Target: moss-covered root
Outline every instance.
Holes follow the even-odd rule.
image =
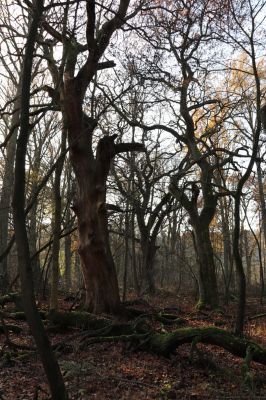
[[[52,310],[47,314],[47,319],[57,325],[65,328],[70,327],[76,327],[82,329],[100,329],[108,326],[112,322],[106,318],[99,318],[94,315],[87,312],[79,311],[64,312],[60,312]]]
[[[52,311],[47,315],[47,319],[57,326],[64,328],[71,327],[75,327],[89,331],[88,336],[111,335],[116,336],[125,335],[129,335],[139,331],[135,326],[129,324],[123,323],[115,323],[110,319],[96,316],[87,312],[71,311],[73,312],[62,312]]]
[[[266,349],[265,349],[254,343],[247,340],[241,339],[226,331],[215,327],[208,327],[206,328],[182,328],[170,333],[163,334],[157,333],[150,335],[150,339],[148,344],[149,350],[157,354],[168,356],[179,346],[186,343],[192,343],[195,339],[199,342],[218,346],[228,351],[232,354],[245,359],[247,353],[247,349],[252,345],[253,350],[252,359],[257,362],[266,365]]]

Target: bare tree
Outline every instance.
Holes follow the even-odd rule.
[[[22,97],[20,116],[20,131],[18,137],[16,152],[15,169],[15,176],[13,200],[13,210],[19,269],[23,302],[26,316],[37,346],[49,383],[53,399],[62,400],[67,398],[67,395],[60,369],[52,351],[49,341],[36,306],[34,292],[33,275],[31,265],[29,244],[27,235],[25,213],[25,162],[28,139],[30,131],[30,86],[35,43],[37,38],[39,27],[44,9],[43,0],[37,0],[34,4],[31,22],[26,43],[23,64],[21,90],[21,99]]]

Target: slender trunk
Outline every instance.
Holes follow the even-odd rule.
[[[64,244],[65,264],[65,272],[64,274],[66,291],[68,292],[71,290],[72,284],[72,262],[71,245],[72,241],[71,239],[71,235],[67,235],[64,240]]]
[[[123,285],[123,293],[122,298],[124,302],[126,300],[127,288],[128,269],[129,253],[129,238],[128,234],[129,230],[129,216],[128,209],[129,203],[127,198],[126,206],[125,223],[125,231],[126,235],[125,236],[125,245],[124,262],[124,266]]]
[[[6,250],[8,243],[8,235],[9,217],[11,205],[12,192],[14,179],[14,164],[17,138],[19,122],[20,104],[20,89],[21,85],[19,84],[17,89],[16,98],[13,109],[14,112],[11,121],[11,128],[10,128],[13,132],[8,142],[7,148],[6,159],[4,170],[3,182],[0,203],[0,255]],[[0,263],[0,293],[5,293],[8,287],[8,280],[7,255]]]
[[[50,297],[50,309],[54,310],[58,310],[58,296],[59,274],[59,261],[60,245],[61,223],[61,213],[62,209],[61,194],[60,182],[64,163],[64,157],[62,157],[56,168],[55,172],[54,193],[54,198],[53,235],[52,258],[51,290]],[[65,121],[63,121],[62,139],[61,146],[61,155],[65,154],[66,142],[66,136]]]
[[[32,255],[36,253],[37,251],[37,208],[38,204],[39,203],[35,202],[32,208],[29,216],[30,220],[29,231],[29,240],[30,254]],[[33,273],[34,285],[36,294],[40,293],[39,292],[39,288],[41,281],[41,274],[40,263],[39,254],[33,258],[31,262]]]
[[[64,238],[64,248],[65,264],[64,277],[65,287],[68,293],[72,289],[72,252],[71,248],[72,242],[72,235],[70,234]],[[73,221],[71,218],[71,213],[69,205],[73,195],[73,181],[72,181],[70,164],[68,162],[66,165],[66,172],[67,186],[65,198],[66,198],[66,202],[65,223],[65,228],[71,229],[73,226]]]
[[[246,279],[242,261],[240,253],[239,245],[240,233],[240,202],[241,194],[239,193],[235,200],[235,205],[234,216],[235,224],[233,240],[233,251],[235,262],[238,281],[239,296],[235,326],[235,335],[242,335],[244,328],[245,309],[246,301]]]
[[[138,278],[137,263],[136,255],[135,236],[135,214],[136,213],[132,212],[131,221],[131,249],[132,257],[131,261],[133,280],[134,284],[134,288],[138,296],[140,295],[140,286]]]
[[[247,288],[250,289],[252,288],[252,257],[253,249],[250,249],[248,234],[247,230],[244,229],[243,232],[243,236],[244,248],[246,264],[246,276]]]
[[[259,196],[261,208],[262,226],[263,229],[264,241],[266,245],[266,205],[263,186],[263,181],[262,174],[261,165],[260,161],[257,160],[256,163],[257,171],[257,175],[259,192]]]
[[[225,296],[225,304],[228,304],[229,300],[230,285],[232,274],[231,251],[231,245],[229,225],[228,212],[227,206],[228,208],[227,202],[225,197],[222,197],[220,202],[221,208],[222,234],[223,232],[223,260],[224,274]]]
[[[23,62],[22,83],[21,97],[24,99],[21,105],[20,124],[20,131],[17,143],[15,170],[15,177],[13,201],[14,224],[17,248],[19,270],[23,303],[26,316],[44,367],[48,380],[53,400],[67,400],[67,394],[59,367],[51,348],[48,337],[41,320],[36,305],[34,293],[33,275],[31,266],[29,245],[26,228],[25,207],[25,162],[29,131],[30,130],[29,119],[30,84],[34,51],[34,47],[43,10],[43,0],[36,0],[34,6],[33,12],[25,49],[25,54]]]

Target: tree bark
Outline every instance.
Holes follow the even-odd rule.
[[[199,267],[200,291],[199,301],[197,307],[201,308],[207,306],[214,308],[218,306],[218,294],[217,285],[213,252],[213,249],[210,237],[209,227],[208,225],[204,226],[201,222],[201,224],[197,224],[194,228],[196,251]]]
[[[105,312],[112,313],[116,313],[120,311],[120,299],[117,279],[115,267],[109,244],[108,219],[106,204],[106,184],[112,158],[118,153],[125,151],[144,151],[143,145],[136,143],[119,144],[115,145],[114,142],[116,135],[110,136],[106,136],[99,141],[96,153],[96,160],[88,159],[87,153],[83,151],[72,153],[72,161],[79,187],[78,197],[73,208],[78,220],[79,242],[79,252],[81,260],[86,293],[85,308],[94,313],[100,313]]]
[[[30,86],[35,42],[37,37],[39,24],[40,24],[43,11],[43,0],[36,0],[34,3],[32,18],[25,48],[25,55],[23,60],[22,83],[21,97],[24,99],[21,105],[20,124],[20,131],[17,143],[15,170],[15,177],[13,201],[14,224],[18,256],[22,295],[25,312],[30,328],[35,340],[48,380],[53,400],[67,400],[67,394],[58,364],[51,349],[50,343],[39,315],[36,305],[34,293],[33,275],[31,265],[29,245],[26,228],[25,209],[25,162],[29,132],[30,130],[29,118],[30,96]]]

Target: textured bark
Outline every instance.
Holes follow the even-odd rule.
[[[88,168],[88,173],[81,177],[80,164],[80,157],[77,161],[74,156],[72,160],[74,168],[78,177],[79,187],[79,196],[73,208],[77,216],[78,221],[79,239],[79,252],[81,259],[86,295],[85,307],[93,313],[109,312],[114,313],[118,312],[120,308],[120,301],[117,277],[109,243],[108,220],[106,206],[106,182],[111,160],[115,154],[114,137],[105,137],[99,141],[96,159],[92,168]]]
[[[214,259],[212,246],[209,231],[209,226],[204,226],[201,224],[200,226],[196,226],[194,230],[195,236],[196,251],[198,260],[199,268],[200,290],[200,295],[199,300],[198,307],[202,307],[209,306],[213,308],[217,307],[218,303],[218,295],[217,284],[216,280]]]

